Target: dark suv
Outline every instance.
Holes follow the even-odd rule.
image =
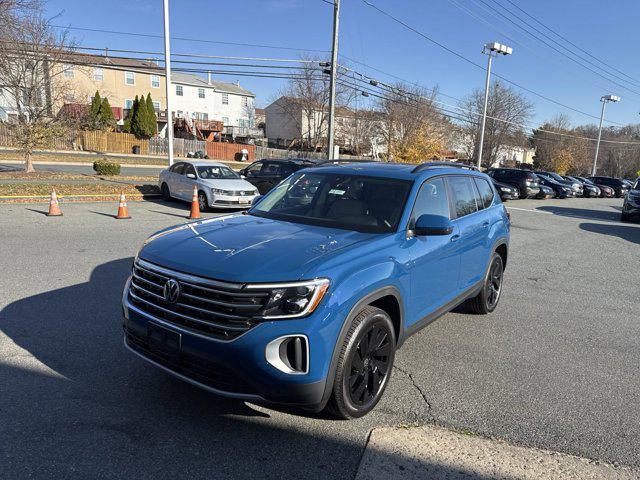
[[[599,176],[593,176],[588,178],[595,184],[600,184],[608,186],[614,189],[616,197],[622,198],[626,194],[629,189],[628,185],[620,179],[611,177]]]
[[[538,196],[540,189],[536,175],[529,171],[519,169],[505,168],[496,168],[487,170],[487,174],[499,182],[515,186],[518,190],[520,199]]]
[[[634,219],[640,219],[640,178],[638,178],[635,183],[635,184],[628,192],[625,197],[623,205],[623,209],[621,213],[621,221],[625,222]]]
[[[264,159],[256,161],[239,172],[245,179],[257,187],[260,194],[265,194],[287,177],[302,168],[313,166],[317,161],[309,159],[299,159],[292,158],[288,159]]]
[[[167,228],[151,236],[138,252],[123,294],[125,346],[158,367],[186,381],[217,394],[249,400],[294,404],[318,411],[327,406],[342,418],[360,417],[375,407],[390,379],[396,350],[407,338],[464,301],[474,313],[485,314],[495,310],[502,293],[503,271],[507,263],[510,226],[508,214],[488,176],[447,162],[418,165],[375,163],[326,165],[295,172],[246,211]]]

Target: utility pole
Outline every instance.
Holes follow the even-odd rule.
[[[164,24],[165,61],[166,96],[167,118],[168,159],[169,166],[173,165],[174,161],[173,142],[173,123],[171,103],[171,71],[170,48],[169,12],[169,0],[163,0]]]
[[[591,175],[594,176],[596,175],[597,163],[601,138],[602,127],[604,116],[605,111],[605,107],[608,102],[616,102],[620,101],[620,97],[613,95],[606,95],[601,97],[602,106],[601,111],[597,141],[594,160]]]
[[[334,7],[333,28],[332,56],[331,65],[330,90],[329,108],[328,131],[327,159],[332,160],[334,153],[334,141],[335,131],[334,127],[335,123],[335,108],[336,86],[338,59],[339,18],[339,10],[340,0],[334,0],[333,3]]]
[[[499,53],[505,56],[512,54],[512,48],[496,42],[485,44],[482,51],[483,54],[487,54],[488,58],[486,73],[485,90],[483,112],[481,121],[479,145],[478,146],[478,168],[480,171],[481,167],[485,128],[487,112],[490,87],[490,83],[492,60],[493,56],[497,56]]]

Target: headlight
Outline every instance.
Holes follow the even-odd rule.
[[[500,187],[500,191],[503,192],[508,192],[508,193],[512,192],[512,189],[507,187]]]
[[[213,194],[218,195],[228,195],[228,192],[225,190],[212,188],[211,190]]]
[[[329,285],[329,280],[324,278],[307,281],[267,285],[263,284],[246,285],[248,289],[258,289],[262,290],[267,289],[271,290],[269,299],[261,311],[261,317],[265,319],[280,319],[304,317],[312,313],[319,304],[327,292]]]

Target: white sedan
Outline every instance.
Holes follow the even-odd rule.
[[[199,206],[202,211],[206,211],[209,207],[214,208],[245,208],[251,205],[253,199],[259,195],[255,186],[243,179],[234,171],[225,164],[207,161],[181,161],[160,172],[158,185],[165,200],[173,198],[191,202],[193,198],[194,185],[197,189]]]

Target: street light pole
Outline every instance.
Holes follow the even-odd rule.
[[[483,112],[481,122],[479,143],[478,146],[478,169],[481,169],[482,156],[485,130],[490,86],[490,81],[492,61],[493,56],[497,56],[498,54],[507,55],[512,54],[513,50],[511,47],[495,42],[485,44],[482,51],[483,54],[487,54],[488,58],[486,73],[485,90]]]
[[[603,120],[604,119],[605,107],[608,102],[616,102],[620,101],[620,97],[613,95],[606,95],[601,98],[602,106],[597,140],[595,153],[591,176],[596,176],[597,162],[600,145],[602,128]]]
[[[337,77],[338,55],[339,21],[339,12],[340,0],[334,0],[333,32],[332,53],[331,67],[330,86],[329,111],[328,126],[327,158],[330,160],[334,157],[335,113],[336,81]]]
[[[169,12],[169,0],[163,0],[164,24],[165,63],[166,102],[167,112],[167,126],[168,152],[168,158],[169,166],[173,165],[174,161],[173,142],[173,124],[171,102],[171,71],[170,48]]]

